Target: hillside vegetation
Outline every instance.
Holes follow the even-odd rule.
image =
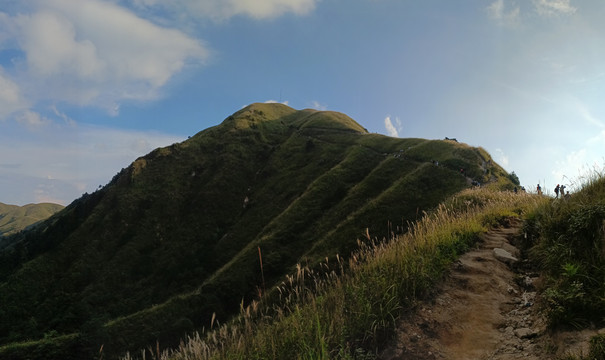
[[[318,271],[301,266],[279,286],[279,301],[264,298],[242,309],[238,318],[224,325],[208,324],[211,330],[190,335],[176,350],[150,350],[152,354],[163,360],[256,359],[374,359],[381,348],[391,337],[400,316],[414,311],[418,300],[428,296],[453,261],[475,244],[481,234],[489,228],[517,219],[524,222],[525,236],[518,239],[531,264],[538,266],[545,280],[539,287],[539,309],[546,317],[551,335],[560,329],[602,328],[605,322],[605,176],[597,174],[582,185],[582,190],[569,198],[557,199],[523,193],[517,194],[486,189],[463,190],[410,226],[410,231],[385,241],[375,241],[361,246],[348,261],[338,257],[334,263],[326,260]],[[565,356],[565,360],[592,360],[605,358],[605,333],[591,337],[588,353],[577,356]],[[557,345],[550,343],[539,358],[556,358]],[[128,354],[121,359],[128,360],[134,358]]]
[[[14,234],[36,223],[49,217],[63,208],[62,205],[50,203],[28,204],[23,206],[11,205],[0,203],[0,237]]]
[[[368,132],[345,114],[311,110],[296,110],[280,104],[254,104],[228,117],[220,125],[204,130],[184,142],[157,149],[123,169],[106,186],[73,202],[67,208],[27,231],[8,237],[0,245],[0,358],[50,358],[75,359],[91,357],[103,345],[104,356],[112,356],[154,344],[175,345],[185,334],[219,320],[222,324],[264,293],[276,297],[276,286],[301,263],[316,270],[327,257],[334,260],[337,253],[345,257],[358,247],[357,239],[365,243],[407,232],[408,224],[476,181],[503,189],[515,186],[508,175],[484,150],[453,141],[392,138]]]
[[[410,231],[386,241],[377,241],[361,246],[349,260],[336,259],[335,263],[325,262],[319,271],[301,267],[280,286],[280,302],[260,302],[243,309],[236,321],[220,326],[209,332],[191,336],[175,351],[166,351],[158,355],[163,359],[374,359],[378,350],[390,339],[400,316],[413,310],[418,300],[428,295],[452,262],[475,244],[481,234],[491,227],[515,217],[519,217],[537,207],[544,199],[532,195],[483,189],[462,191],[410,226]],[[125,359],[133,358],[128,354]]]
[[[530,258],[539,265],[546,277],[543,296],[544,303],[551,325],[572,325],[578,327],[593,326],[605,320],[605,176],[599,173],[595,173],[585,179],[581,190],[569,198],[557,199],[543,204],[527,218],[525,228],[528,234],[528,241],[526,245],[529,249]],[[605,356],[605,336],[602,343]]]

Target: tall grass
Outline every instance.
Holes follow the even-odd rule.
[[[544,201],[542,197],[485,190],[466,190],[409,226],[409,232],[379,241],[367,233],[359,242],[359,249],[346,260],[338,256],[328,259],[315,269],[298,265],[296,273],[289,276],[267,297],[246,306],[242,304],[240,316],[228,323],[191,335],[176,350],[151,352],[154,359],[190,360],[195,359],[375,359],[377,348],[394,333],[396,322],[400,315],[413,309],[418,299],[429,293],[452,261],[475,244],[480,234],[504,219],[531,211]],[[128,353],[123,359],[133,359]]]
[[[580,190],[565,199],[553,199],[537,208],[535,212],[527,215],[526,230],[529,235],[527,246],[531,247],[530,256],[540,267],[546,278],[543,289],[543,307],[552,326],[563,325],[585,326],[591,323],[605,321],[605,172],[595,170],[578,180],[580,184],[575,187]]]

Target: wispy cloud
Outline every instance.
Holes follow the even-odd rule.
[[[486,8],[489,17],[498,22],[499,24],[509,26],[517,26],[520,22],[520,6],[508,6],[504,0],[497,0],[492,3]]]
[[[533,0],[529,6],[525,3],[521,2],[524,6],[523,10],[517,2],[508,0],[494,0],[486,9],[489,17],[501,25],[512,27],[516,27],[521,25],[522,18],[526,18],[533,6],[533,14],[537,14],[541,17],[552,17],[573,15],[577,9],[571,5],[571,0]]]
[[[58,110],[55,104],[51,108],[51,109],[56,116],[62,119],[64,123],[71,126],[75,126],[76,125],[76,121],[71,118],[64,113]]]
[[[394,125],[390,115],[388,115],[384,120],[385,128],[387,132],[388,135],[394,137],[399,137],[399,132],[400,132],[402,128],[402,124],[399,118],[395,116],[395,123]]]
[[[585,107],[587,106],[577,99],[575,99],[574,104],[576,106],[578,114],[580,115],[580,117],[590,124],[594,125],[601,129],[605,129],[605,123],[601,120],[595,117],[592,113],[587,107]]]
[[[328,106],[320,103],[321,102],[315,101],[313,101],[312,104],[312,108],[318,110],[323,111],[327,110]]]
[[[172,1],[156,0],[129,0],[137,8],[155,9],[159,8],[174,14],[178,17],[183,18],[191,17],[204,18],[211,18],[217,20],[224,20],[236,16],[246,16],[259,19],[273,18],[288,13],[292,13],[298,15],[305,15],[313,10],[318,0],[207,0],[203,1],[191,0],[176,0]]]
[[[495,151],[497,158],[497,162],[502,166],[506,168],[509,166],[509,159],[508,155],[506,155],[502,149],[498,148]]]
[[[570,15],[575,13],[577,9],[570,4],[571,0],[533,0],[536,11],[539,15],[549,17],[563,15]]]
[[[587,143],[592,145],[601,143],[600,147],[601,146],[605,146],[605,130],[603,130],[598,133],[598,134],[591,138],[587,140]]]
[[[583,148],[570,152],[560,159],[556,160],[551,174],[556,182],[569,184],[571,182],[582,175],[582,173],[586,167],[590,165],[590,159],[586,148]]]
[[[7,116],[17,111],[27,108],[27,102],[22,95],[19,86],[7,76],[4,73],[2,66],[0,66],[0,120],[4,119]]]
[[[23,124],[30,129],[34,130],[38,130],[51,123],[51,120],[42,116],[38,113],[30,110],[26,110],[18,114],[16,118],[17,122]]]
[[[290,104],[288,100],[282,101],[273,100],[271,99],[272,100],[267,100],[263,103],[280,103],[286,105]]]

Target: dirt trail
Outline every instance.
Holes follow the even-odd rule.
[[[532,360],[553,358],[552,347],[545,335],[545,324],[534,305],[536,294],[532,284],[536,275],[512,269],[522,268],[519,263],[513,264],[514,260],[505,262],[496,258],[493,248],[501,248],[518,258],[520,252],[511,244],[513,237],[520,232],[520,223],[511,223],[509,227],[493,229],[482,236],[477,248],[463,255],[453,266],[432,300],[419,306],[417,311],[400,321],[394,344],[384,351],[380,358],[384,360],[407,359],[486,359],[494,360],[522,358]]]

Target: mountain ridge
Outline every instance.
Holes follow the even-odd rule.
[[[387,237],[461,189],[469,187],[471,179],[512,188],[506,173],[484,150],[453,141],[391,138],[369,132],[343,113],[293,109],[281,104],[253,104],[226,118],[220,125],[203,130],[185,141],[152,151],[121,171],[104,187],[75,201],[58,214],[21,235],[11,237],[4,249],[0,249],[0,291],[1,300],[10,306],[0,329],[0,344],[45,336],[50,332],[61,334],[80,333],[94,349],[101,333],[115,341],[105,347],[108,354],[140,348],[159,338],[164,344],[176,341],[186,332],[208,323],[213,316],[226,320],[239,309],[240,303],[252,300],[263,287],[274,285],[299,262],[313,263],[328,256],[348,254],[367,233],[378,238]],[[34,321],[23,321],[23,313],[29,313]]]
[[[63,208],[64,206],[52,203],[45,203],[27,204],[22,206],[6,204],[0,202],[0,237],[10,235],[25,229],[39,221],[43,220],[47,218]]]

